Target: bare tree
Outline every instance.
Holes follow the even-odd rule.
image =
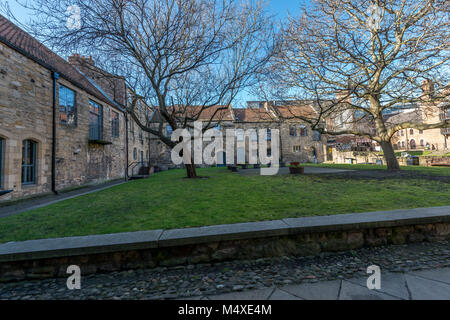
[[[279,50],[268,70],[265,87],[269,84],[279,99],[309,101],[315,106],[317,113],[316,117],[302,118],[316,129],[331,135],[350,134],[368,137],[381,145],[389,170],[399,170],[391,140],[395,132],[407,128],[416,128],[421,130],[450,126],[448,120],[439,120],[434,123],[422,123],[406,121],[393,124],[386,120],[385,113],[400,108],[405,105],[427,106],[440,104],[448,98],[449,54],[449,14],[446,1],[426,0],[313,0],[304,7],[298,17],[290,18],[282,30]],[[322,121],[338,116],[344,119],[341,125],[327,132]],[[423,83],[434,86],[434,92],[423,91]]]
[[[204,130],[211,127],[216,114],[228,108],[238,93],[252,83],[255,73],[267,62],[272,36],[272,26],[261,4],[256,1],[210,0],[36,0],[30,2],[23,0],[22,4],[34,13],[35,19],[28,24],[33,34],[59,52],[75,52],[94,56],[96,63],[112,73],[126,76],[128,88],[131,93],[127,107],[132,118],[143,130],[156,136],[171,149],[177,144],[165,135],[165,124],[170,125],[173,130],[190,127],[201,115],[211,114]],[[196,177],[195,164],[185,164],[188,177]],[[81,15],[80,24],[70,24],[78,11]]]

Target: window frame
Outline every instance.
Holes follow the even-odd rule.
[[[58,92],[59,98],[58,96],[59,114],[59,123],[67,126],[77,126],[77,107],[76,109],[77,103],[77,92],[61,84],[59,84],[58,88]],[[71,123],[62,121],[61,117],[62,113],[68,115],[67,109],[68,105],[63,105],[61,104],[61,100],[63,96],[62,93],[63,89],[73,93],[73,107],[72,105],[73,111],[73,122]],[[61,112],[61,107],[64,107],[65,112]]]
[[[297,137],[297,128],[294,126],[290,126],[289,129],[289,135],[292,137]]]
[[[89,139],[92,140],[102,140],[103,138],[103,106],[100,104],[90,99],[89,100],[89,115],[90,113],[89,122]],[[96,115],[98,120],[97,126],[98,134],[98,135],[94,137],[95,136],[91,135],[92,131],[91,115]],[[94,111],[92,111],[92,107],[95,107],[94,108],[98,107],[98,114]]]
[[[27,139],[22,141],[22,155],[21,176],[22,174],[21,180],[21,184],[24,185],[32,185],[36,184],[37,180],[36,172],[37,160],[37,147],[38,143],[35,141],[31,139]],[[30,165],[26,165],[28,158],[28,150],[29,150],[28,146],[31,142],[32,148],[32,164]],[[28,179],[28,173],[29,175],[28,169],[24,171],[24,167],[33,169],[32,170],[32,180]]]
[[[173,129],[170,124],[167,124],[165,128],[166,133],[165,131],[167,137],[170,137],[172,135],[173,131]]]
[[[118,138],[120,134],[120,117],[119,113],[113,110],[111,110],[111,133],[112,137]]]

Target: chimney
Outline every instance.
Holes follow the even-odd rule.
[[[431,79],[427,79],[422,82],[422,90],[425,95],[425,97],[429,99],[430,98],[434,95],[434,84],[432,80]]]
[[[81,55],[76,53],[71,56],[69,56],[68,61],[70,64],[74,65],[89,64],[94,66],[95,64],[94,60],[93,60],[92,56],[87,57],[83,56],[79,56]]]
[[[336,95],[336,100],[342,102],[340,103],[344,103],[346,102],[351,104],[352,103],[352,99],[349,90],[340,90]]]

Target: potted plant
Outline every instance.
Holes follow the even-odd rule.
[[[304,167],[300,165],[300,162],[290,162],[289,169],[290,173],[293,174],[304,174]]]

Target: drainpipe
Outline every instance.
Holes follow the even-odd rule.
[[[54,194],[59,194],[56,190],[56,108],[57,86],[57,81],[59,78],[59,74],[56,72],[52,72],[53,86],[53,100],[52,123],[52,170],[51,185],[51,189]]]
[[[128,116],[127,112],[124,112],[125,118],[125,128],[126,136],[125,134],[126,144],[126,157],[125,174],[125,181],[128,181],[128,171],[129,159],[128,155],[129,153],[129,149],[128,138],[129,140],[128,133]]]

